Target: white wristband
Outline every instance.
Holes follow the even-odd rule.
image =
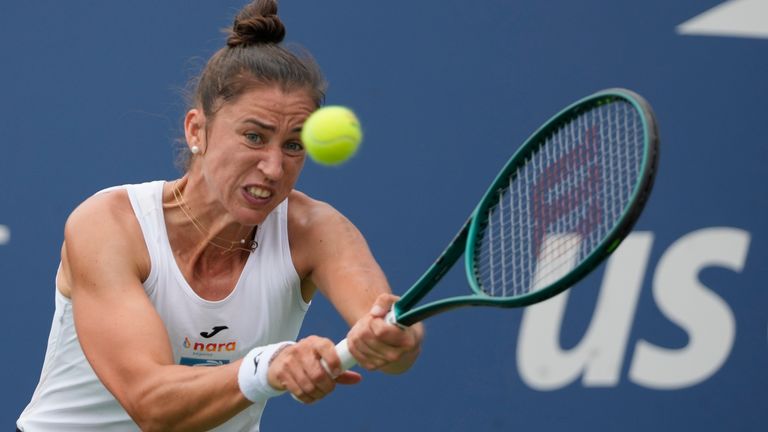
[[[238,383],[241,391],[247,399],[253,402],[263,402],[272,397],[277,396],[285,392],[284,390],[276,390],[269,384],[268,377],[268,373],[269,365],[276,354],[286,346],[295,344],[295,342],[290,341],[286,341],[252,349],[243,359],[238,372]]]

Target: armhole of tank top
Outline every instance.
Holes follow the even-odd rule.
[[[71,299],[63,294],[59,289],[59,276],[62,270],[63,263],[60,261],[56,272],[54,277],[55,295],[55,302],[56,302],[55,306],[57,307],[59,306],[58,301],[62,301],[65,303],[71,303]]]
[[[147,188],[148,184],[138,185],[129,185],[125,187],[127,191],[132,209],[141,229],[145,246],[149,255],[150,263],[150,271],[146,279],[142,283],[148,296],[154,291],[155,284],[157,277],[157,251],[148,240],[148,236],[153,234],[150,227],[147,224],[143,217],[142,204],[151,206],[149,214],[158,219],[155,200],[162,200],[162,186],[163,182],[161,182],[159,199],[156,194],[156,184],[152,184],[152,189],[149,194],[139,196],[137,188]],[[165,223],[161,220],[157,223]],[[155,227],[156,230],[160,228]],[[162,219],[162,213],[160,218]]]
[[[313,301],[306,302],[303,298],[301,290],[301,280],[292,259],[290,242],[288,232],[288,198],[279,206],[279,224],[281,227],[280,237],[281,235],[281,243],[286,246],[282,248],[283,261],[290,270],[287,275],[290,279],[288,282],[293,289],[297,304],[303,311],[307,311]]]
[[[66,314],[71,313],[72,304],[71,300],[58,290],[58,283],[55,283],[55,308],[51,326],[45,360],[40,375],[38,387],[48,380],[52,366],[61,352],[61,346],[64,342],[64,329]],[[36,389],[28,406],[25,411],[37,405],[40,399]],[[57,271],[57,275],[61,268],[61,262]],[[73,322],[75,317],[72,317]]]

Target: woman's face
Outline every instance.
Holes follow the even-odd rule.
[[[261,86],[246,92],[233,102],[224,104],[216,113],[214,119],[206,119],[201,110],[191,110],[187,115],[185,126],[188,144],[198,146],[200,150],[189,173],[201,174],[208,191],[207,201],[216,200],[238,222],[245,225],[260,224],[272,210],[285,199],[294,187],[305,160],[305,151],[300,139],[301,126],[316,107],[308,92],[301,90],[285,92],[277,86]]]

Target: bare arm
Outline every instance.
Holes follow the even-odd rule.
[[[419,324],[404,330],[385,322],[384,317],[395,300],[385,276],[372,254],[363,236],[350,221],[329,205],[311,200],[301,194],[292,201],[293,208],[304,206],[302,218],[294,222],[300,226],[295,231],[303,235],[291,237],[299,246],[298,262],[306,271],[305,280],[315,286],[334,306],[351,327],[348,337],[349,349],[361,366],[370,370],[378,369],[390,373],[400,373],[410,368],[418,355],[424,328]]]
[[[119,191],[91,198],[78,208],[69,219],[65,231],[65,245],[62,265],[66,267],[67,284],[70,288],[78,337],[89,362],[100,379],[143,430],[206,430],[226,421],[250,404],[240,392],[237,380],[239,361],[220,367],[193,368],[173,364],[172,351],[164,325],[146,295],[141,282],[146,251],[139,228],[126,197]]]

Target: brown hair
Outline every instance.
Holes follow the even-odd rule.
[[[326,84],[318,65],[308,53],[302,50],[290,50],[282,43],[286,32],[285,27],[277,14],[277,2],[273,0],[254,0],[243,8],[235,17],[232,29],[228,31],[226,46],[218,50],[209,60],[194,85],[191,101],[192,105],[201,108],[207,118],[213,119],[216,113],[224,104],[236,101],[242,94],[259,85],[279,85],[284,91],[306,90],[318,107],[322,104],[325,94]],[[191,161],[191,154],[185,145],[179,157],[179,165],[188,170]]]

